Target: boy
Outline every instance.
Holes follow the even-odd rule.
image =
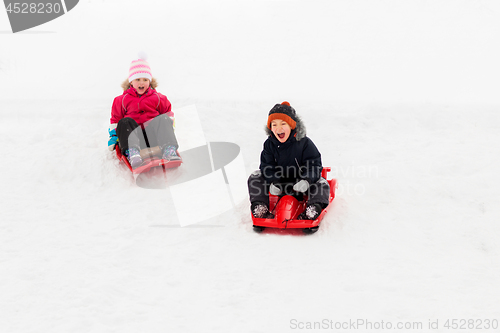
[[[259,218],[275,218],[269,210],[269,193],[273,195],[292,195],[301,197],[304,193],[308,195],[307,207],[304,212],[299,215],[298,219],[315,220],[329,203],[329,183],[321,176],[322,168],[321,155],[311,139],[307,137],[304,125],[294,110],[287,101],[274,106],[269,112],[266,131],[269,137],[264,143],[259,170],[252,173],[248,180],[248,185],[251,204],[251,210],[254,217]]]

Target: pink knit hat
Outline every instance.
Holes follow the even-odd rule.
[[[147,59],[147,55],[143,53],[139,53],[139,59],[135,60],[132,61],[130,66],[128,79],[129,81],[130,82],[138,78],[146,78],[150,80],[151,82],[152,78],[152,74],[151,69],[148,62],[146,61]]]

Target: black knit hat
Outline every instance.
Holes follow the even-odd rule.
[[[276,119],[281,119],[287,122],[290,126],[292,130],[296,128],[297,116],[294,108],[290,106],[290,103],[285,101],[280,104],[277,104],[270,110],[268,118],[267,126],[270,130],[271,126],[271,122]]]

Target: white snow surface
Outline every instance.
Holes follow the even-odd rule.
[[[487,320],[500,322],[500,178],[498,170],[500,163],[500,6],[498,1],[399,1],[395,0],[313,1],[183,1],[81,0],[73,10],[52,22],[12,35],[6,13],[0,9],[0,105],[2,170],[0,240],[0,332],[207,332],[388,331],[451,332],[445,326],[447,319],[475,320],[465,331],[499,332],[484,329]],[[185,227],[178,225],[166,190],[139,188],[130,172],[107,149],[107,131],[112,101],[138,52],[145,51],[162,93],[166,94],[176,110],[196,105],[206,140],[234,142],[240,146],[247,175],[258,167],[267,113],[275,103],[288,100],[302,117],[327,166],[339,182],[338,195],[316,234],[306,236],[298,232],[270,231],[258,234],[253,231],[248,201],[237,202],[235,208],[212,219]],[[192,207],[195,211],[203,199],[193,187]],[[176,122],[178,127],[189,134],[190,119]],[[363,320],[369,325],[348,326]]]

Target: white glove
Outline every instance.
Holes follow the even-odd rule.
[[[300,181],[296,183],[293,187],[293,191],[294,190],[298,192],[302,192],[303,193],[307,191],[309,187],[310,186],[308,181],[306,180],[300,180]]]
[[[278,196],[282,193],[282,190],[276,186],[272,183],[271,183],[269,192],[273,195]]]

